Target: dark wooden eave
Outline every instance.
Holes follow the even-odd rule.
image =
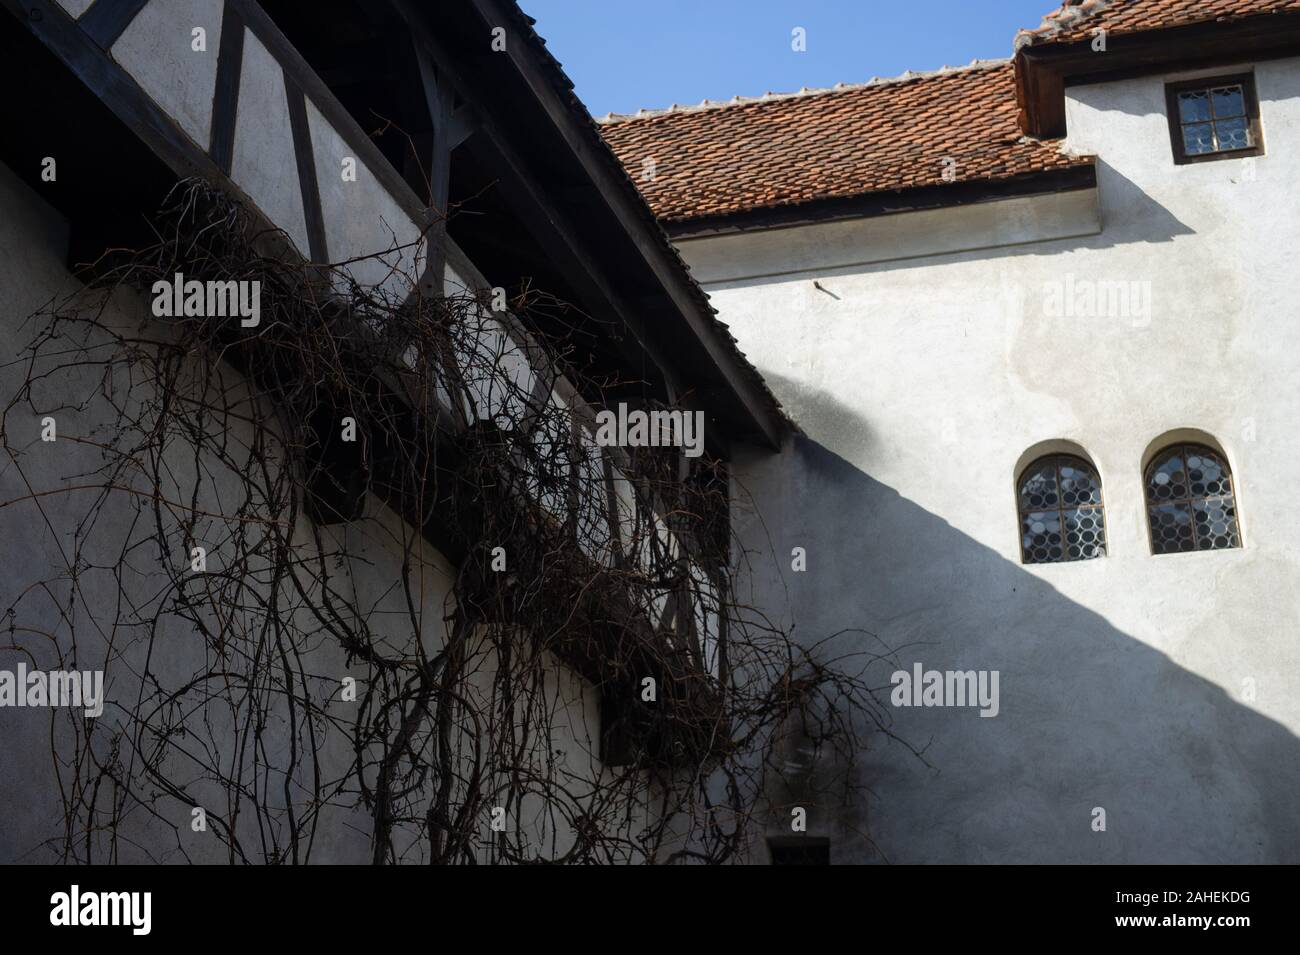
[[[1043,138],[1060,138],[1066,132],[1064,91],[1066,87],[1128,78],[1156,73],[1286,57],[1300,53],[1300,13],[1278,13],[1227,21],[1206,21],[1185,26],[1108,37],[1105,52],[1093,51],[1091,38],[1069,43],[1044,43],[1024,45],[1016,52],[1016,91],[1021,129],[1028,135]]]
[[[496,285],[538,278],[537,289],[555,292],[585,317],[585,366],[622,386],[627,396],[680,404],[706,413],[705,441],[712,454],[727,458],[733,441],[751,441],[776,449],[791,426],[760,377],[738,351],[638,193],[610,153],[528,22],[513,3],[452,0],[433,5],[394,0],[356,8],[395,27],[379,38],[393,46],[416,44],[421,73],[400,87],[414,100],[429,100],[435,134],[432,194],[421,197],[255,0],[227,0],[226,20],[244,23],[283,66],[302,181],[304,211],[313,261],[326,255],[313,167],[307,162],[304,96],[313,102],[395,200],[436,239],[450,173],[473,172],[494,196],[500,219],[477,216],[491,228],[486,253],[504,252],[494,271],[483,268]],[[177,174],[223,181],[231,158],[241,48],[232,29],[219,50],[212,141],[198,150],[114,62],[104,49],[129,20],[135,4],[109,5],[87,25],[73,22],[49,0],[0,0],[0,5],[37,36]],[[505,53],[491,51],[491,28],[500,24],[510,31]],[[358,62],[366,69],[379,70],[391,57],[372,50]],[[286,15],[315,23],[292,7]],[[404,104],[378,102],[385,113]],[[464,143],[459,168],[451,154]],[[443,251],[439,246],[429,258],[436,266]]]
[[[513,3],[496,0],[450,0],[430,5],[390,0],[480,122],[475,134],[492,146],[482,152],[514,210],[560,262],[569,278],[584,294],[589,313],[619,318],[645,356],[650,358],[668,381],[671,399],[705,410],[712,426],[734,440],[752,441],[777,450],[790,426],[758,375],[740,356],[639,193],[563,83],[562,75]],[[492,27],[507,29],[506,50],[491,51]]]

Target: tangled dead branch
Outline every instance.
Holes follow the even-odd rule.
[[[890,733],[869,681],[870,652],[824,659],[826,646],[805,647],[736,599],[732,576],[743,563],[728,526],[729,475],[720,460],[683,458],[674,448],[601,449],[592,440],[590,406],[603,384],[582,372],[565,342],[522,333],[529,310],[564,307],[534,292],[494,314],[484,293],[410,292],[411,282],[358,283],[351,263],[325,268],[299,264],[223,192],[184,182],[156,217],[156,244],[104,257],[89,287],[41,311],[0,431],[8,458],[5,510],[43,527],[60,567],[30,582],[6,615],[10,646],[64,664],[106,669],[110,707],[98,721],[65,714],[53,753],[64,823],[48,842],[67,861],[197,857],[190,816],[199,807],[230,862],[302,863],[335,856],[325,846],[349,832],[376,862],[723,862],[740,856],[783,799],[828,806],[851,795],[853,761],[871,732]],[[207,313],[138,319],[152,288],[177,276],[261,284],[258,326]],[[32,440],[28,423],[48,416],[62,429],[51,445]],[[809,775],[796,750],[839,771]],[[388,249],[374,261],[393,262],[410,250]]]

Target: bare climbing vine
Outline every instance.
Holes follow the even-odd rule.
[[[57,831],[31,835],[69,862],[212,857],[212,844],[232,863],[302,863],[336,858],[347,841],[377,863],[720,862],[741,857],[757,831],[789,817],[788,800],[826,809],[854,797],[853,759],[890,721],[868,678],[876,653],[829,657],[830,642],[806,648],[736,598],[733,576],[745,562],[727,520],[731,481],[722,462],[665,448],[597,448],[587,399],[602,393],[563,342],[521,332],[529,310],[564,311],[563,303],[529,292],[494,314],[482,290],[453,294],[395,281],[359,283],[354,261],[324,268],[299,263],[235,201],[198,181],[180,184],[155,218],[155,244],[106,254],[79,291],[33,315],[18,388],[3,409],[3,510],[21,516],[44,551],[4,619],[5,645],[49,666],[104,668],[109,707],[94,721],[66,711],[52,716],[51,755],[62,803]],[[260,282],[260,322],[251,328],[226,315],[151,316],[151,288],[179,274],[207,281]],[[40,444],[31,423],[49,416],[59,424],[57,442]],[[190,825],[197,808],[206,819],[206,844]],[[408,250],[390,249],[369,263],[394,263]],[[39,571],[52,554],[57,574]]]

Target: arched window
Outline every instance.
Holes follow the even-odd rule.
[[[1233,548],[1240,546],[1233,485],[1230,470],[1223,455],[1201,444],[1175,444],[1160,450],[1152,459],[1144,475],[1152,552],[1157,555],[1191,551]]]
[[[1018,482],[1018,492],[1022,542],[1022,559],[1025,564],[1060,562],[1092,559],[1106,555],[1106,535],[1101,481],[1092,465],[1082,458],[1071,455],[1051,455],[1035,460],[1025,469]]]

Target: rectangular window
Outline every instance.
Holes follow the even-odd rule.
[[[1239,74],[1174,83],[1166,86],[1168,116],[1175,162],[1179,164],[1262,154],[1257,98],[1252,74]]]

